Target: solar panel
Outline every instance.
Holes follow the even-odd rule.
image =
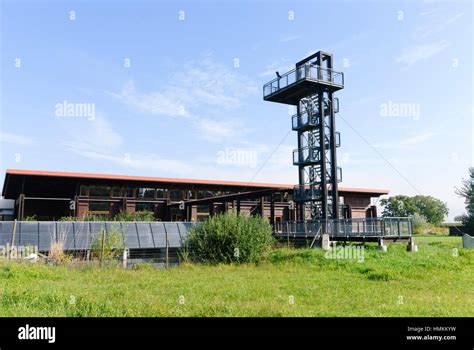
[[[179,231],[181,245],[183,245],[187,239],[189,231],[193,224],[194,223],[186,222],[178,222],[177,224]]]
[[[49,250],[49,249],[51,245],[51,238],[54,236],[55,232],[55,223],[53,222],[39,222],[39,250]]]
[[[19,245],[24,246],[30,246],[37,247],[39,244],[38,239],[38,223],[36,222],[22,222],[17,224],[17,227],[20,234],[19,236],[20,240],[19,241]]]
[[[169,246],[171,248],[179,248],[181,245],[179,231],[176,221],[172,223],[164,223],[166,230],[168,238]]]
[[[89,222],[74,222],[73,224],[74,228],[75,244],[75,249],[78,250],[83,250],[90,249],[91,241],[90,237]]]
[[[23,246],[27,245],[38,246],[40,251],[50,250],[51,242],[64,240],[64,250],[84,250],[91,249],[91,245],[94,237],[98,237],[103,229],[109,234],[114,228],[123,234],[125,247],[135,249],[140,248],[144,249],[151,248],[166,248],[166,235],[170,248],[177,248],[181,246],[187,238],[189,229],[196,224],[185,222],[48,222],[44,221],[34,222],[17,222],[15,238],[15,244]],[[13,226],[13,222],[0,222],[0,245],[11,244]]]
[[[165,232],[164,224],[160,222],[156,222],[158,223],[152,223],[150,224],[152,231],[154,242],[156,248],[162,248],[166,247]]]
[[[140,246],[137,233],[137,229],[134,222],[127,222],[125,223],[124,224],[125,246],[128,248],[140,248]]]
[[[4,246],[6,246],[7,242],[9,244],[11,244],[12,234],[13,227],[13,223],[11,222],[3,222],[5,223],[0,223],[0,233],[1,231],[0,238],[0,244]]]
[[[140,248],[154,248],[155,246],[153,240],[152,234],[150,228],[150,223],[143,223],[136,222],[136,226],[138,233]]]
[[[67,250],[74,250],[75,248],[74,229],[73,224],[72,226],[70,222],[57,222],[56,225],[56,236],[57,242],[63,242],[64,244],[64,249]]]

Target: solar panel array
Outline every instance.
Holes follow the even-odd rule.
[[[187,238],[188,232],[191,227],[195,223],[185,222],[83,222],[44,222],[38,221],[32,222],[22,221],[24,222],[17,221],[14,240],[14,245],[19,246],[37,246],[40,251],[48,250],[52,242],[61,240],[61,236],[65,238],[64,250],[86,250],[91,248],[91,244],[98,235],[105,230],[106,234],[115,228],[122,234],[126,248],[137,249],[164,248],[168,245],[169,248],[179,248]],[[12,245],[14,222],[0,222],[0,245],[6,246],[7,244]]]

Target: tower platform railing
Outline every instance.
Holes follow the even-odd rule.
[[[263,90],[264,98],[269,96],[279,91],[287,88],[303,80],[307,80],[339,88],[343,88],[344,84],[344,77],[343,73],[332,69],[322,67],[308,63],[294,69],[278,77],[264,85]]]
[[[314,147],[309,146],[302,148],[293,150],[293,164],[296,165],[307,165],[316,164],[320,162],[321,161],[320,152],[320,148],[318,147]]]
[[[292,130],[297,131],[303,131],[312,129],[319,126],[319,120],[316,113],[312,114],[304,113],[302,114],[296,114],[292,116]]]

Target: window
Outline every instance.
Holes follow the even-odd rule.
[[[197,213],[209,213],[209,206],[207,205],[197,205]]]
[[[149,211],[153,211],[153,203],[136,203],[136,211],[145,211],[145,210]]]
[[[78,195],[83,196],[88,196],[88,187],[85,185],[81,185],[80,188],[80,194]]]
[[[282,231],[282,216],[275,216],[275,218],[274,227],[275,231],[281,233]]]
[[[112,190],[112,197],[121,197],[123,196],[123,192],[122,188],[118,187],[114,187]]]
[[[110,187],[108,186],[89,186],[89,196],[94,197],[110,197]]]
[[[209,215],[197,215],[197,222],[202,222],[208,219],[209,217]]]
[[[129,198],[134,198],[134,189],[132,188],[125,188],[124,190],[126,194],[126,197]]]
[[[152,199],[155,198],[155,189],[153,188],[137,188],[137,198],[148,198]]]
[[[274,201],[277,202],[282,202],[284,201],[282,193],[275,193],[274,196]]]
[[[197,198],[200,199],[212,197],[214,196],[214,193],[210,191],[197,191]]]
[[[166,190],[164,189],[157,189],[156,192],[156,197],[159,198],[166,198]]]
[[[89,205],[89,211],[94,212],[109,212],[110,205],[109,202],[95,201],[91,201]]]
[[[184,198],[184,194],[183,191],[179,190],[171,190],[170,193],[170,200],[177,201],[179,201],[183,199]]]

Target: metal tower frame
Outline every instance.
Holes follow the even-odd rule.
[[[335,115],[338,111],[338,99],[334,97],[334,92],[344,87],[344,77],[342,72],[333,71],[333,56],[329,53],[320,51],[296,63],[295,69],[281,76],[277,71],[277,78],[264,85],[264,100],[295,105],[297,113],[292,118],[292,129],[297,132],[298,148],[293,151],[293,164],[298,166],[299,178],[299,183],[294,189],[294,199],[297,204],[299,220],[306,220],[306,213],[310,213],[311,220],[332,219],[337,219],[339,215],[338,182],[342,180],[342,170],[337,165],[336,149],[340,144],[340,134],[336,132],[335,121]]]

